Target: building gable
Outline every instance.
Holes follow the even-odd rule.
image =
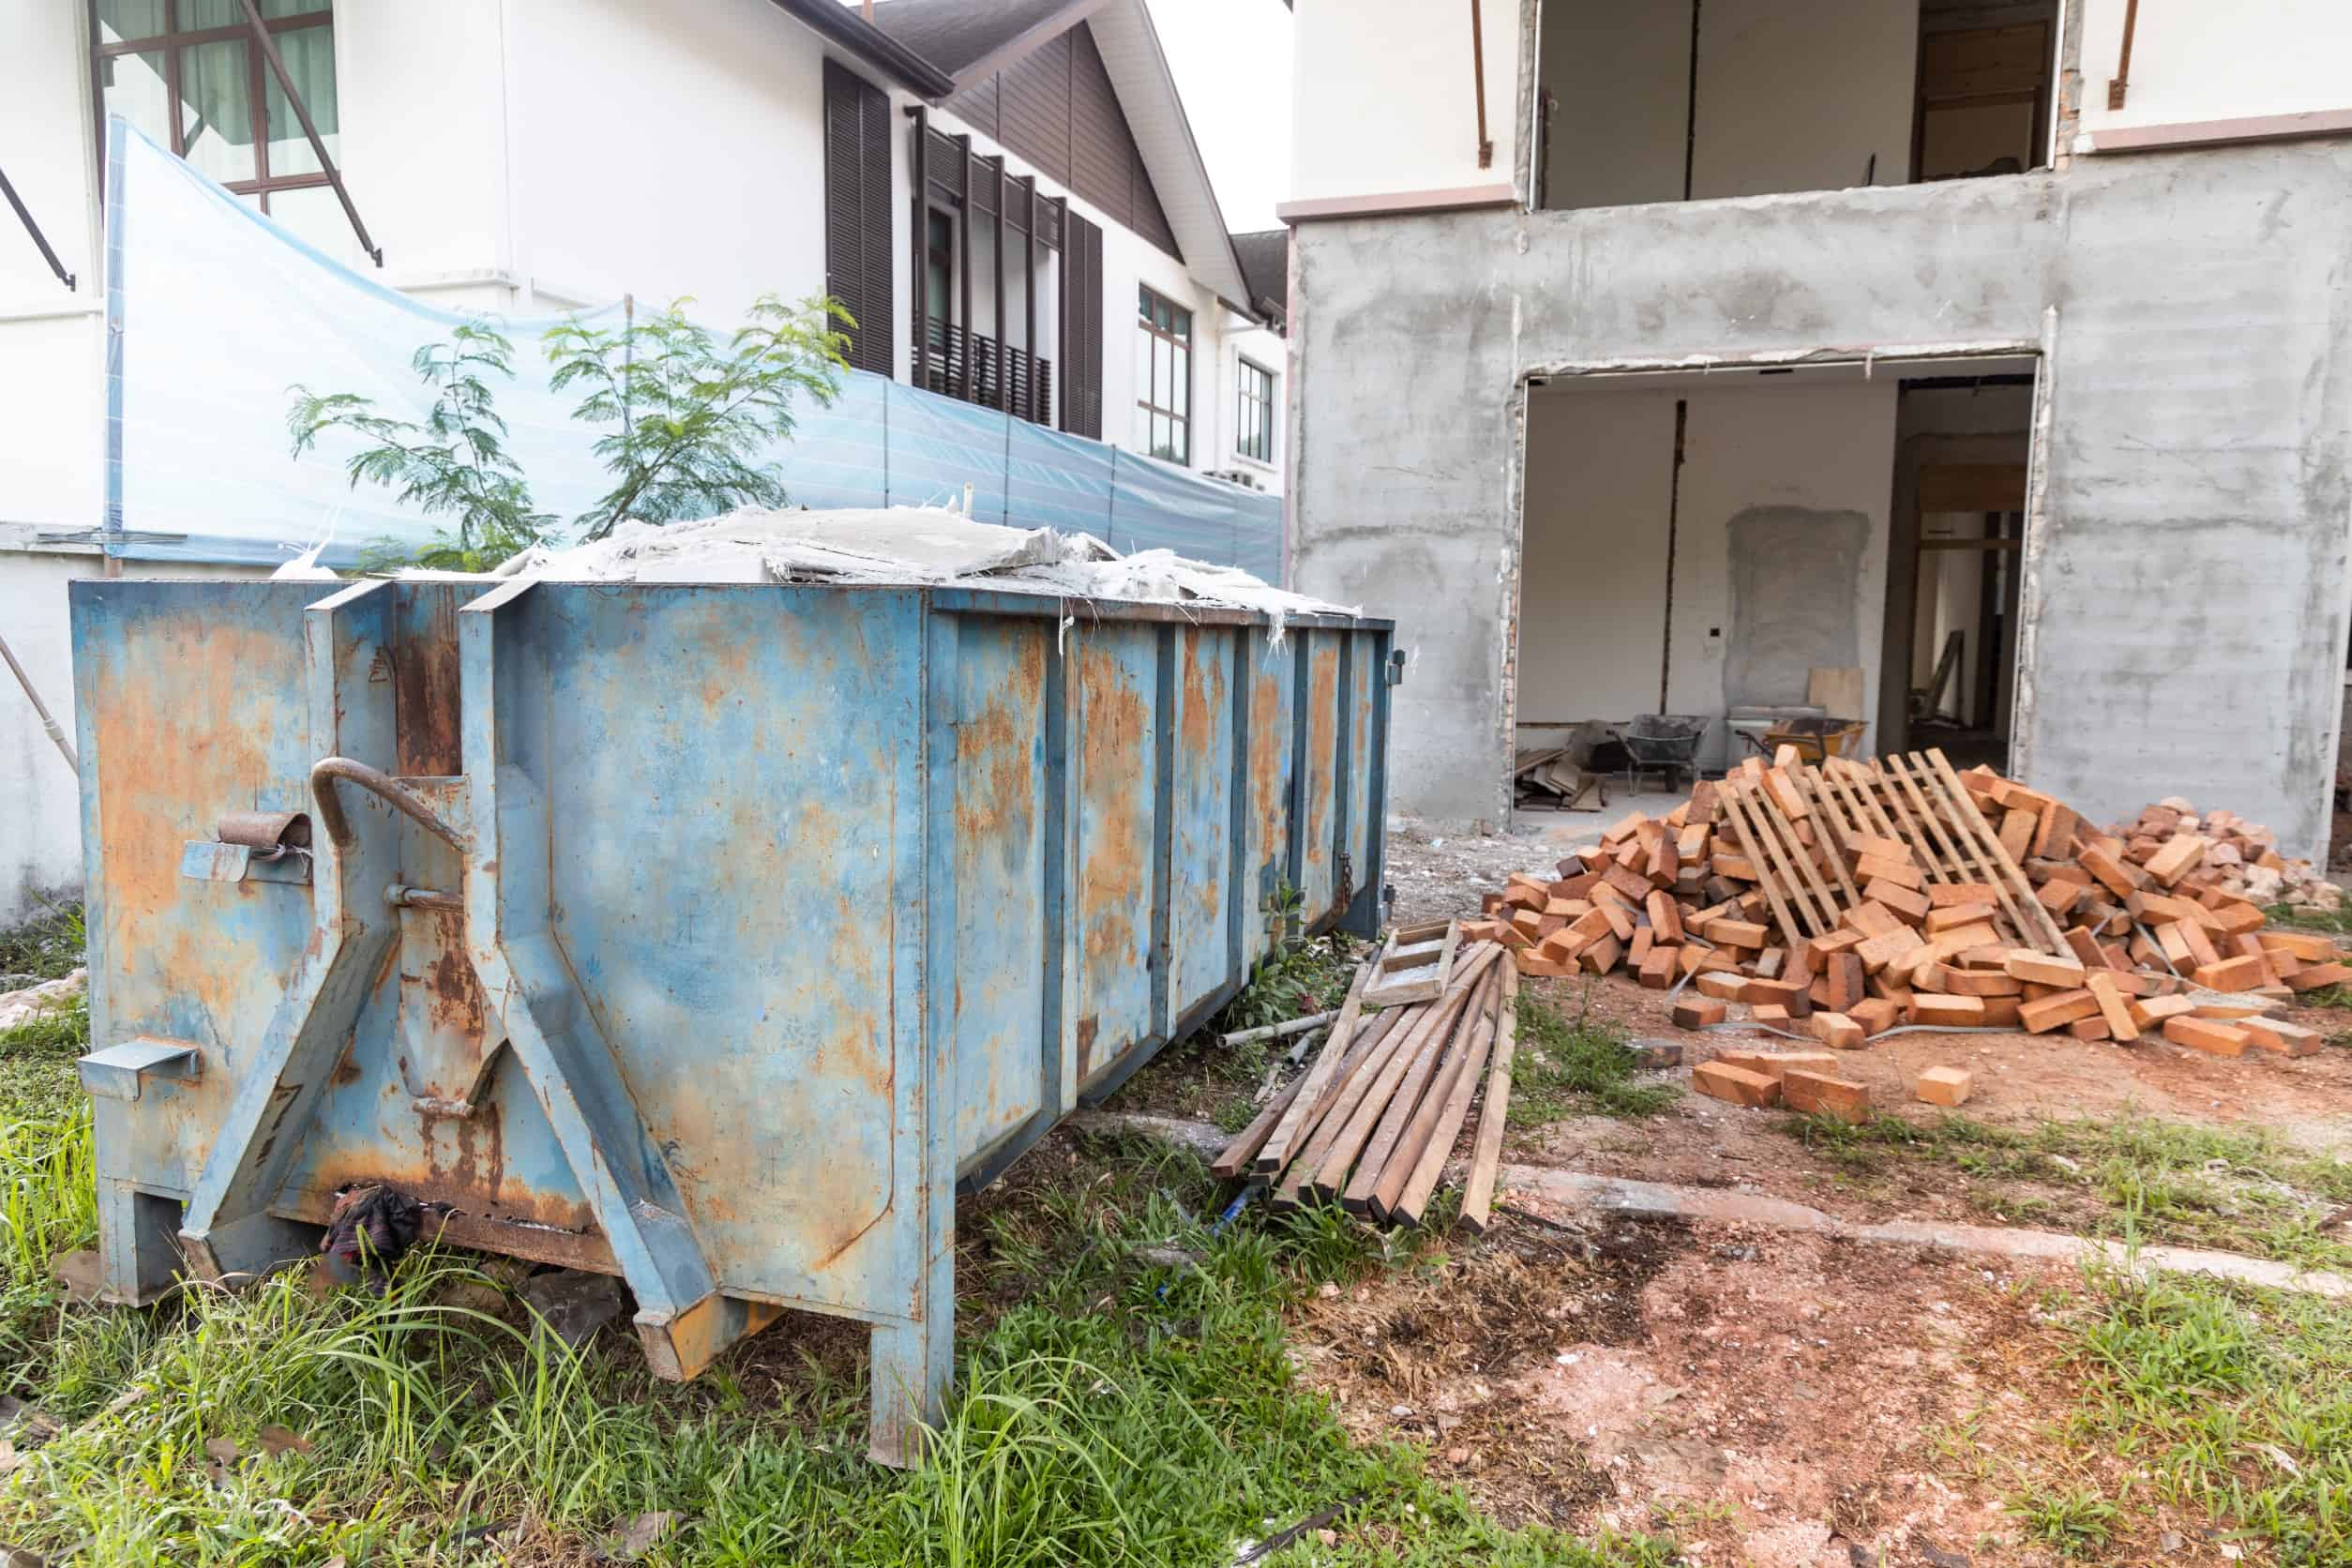
[[[1081,23],[1033,49],[1000,70],[986,75],[946,99],[945,110],[994,140],[1079,197],[1178,260],[1184,259],[1089,25]]]

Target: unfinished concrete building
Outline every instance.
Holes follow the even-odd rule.
[[[1869,747],[1943,745],[1959,763],[1986,760],[2102,817],[2176,792],[2269,822],[2291,854],[2325,852],[2347,661],[2347,442],[2352,440],[2352,8],[2324,0],[1298,0],[1292,288],[1291,555],[1298,587],[1395,614],[1410,663],[1395,705],[1392,797],[1403,809],[1451,824],[1507,819],[1514,753],[1577,724],[1658,713],[1705,716],[1704,763],[1738,761],[1742,715],[1804,701],[1812,669],[1858,669]]]

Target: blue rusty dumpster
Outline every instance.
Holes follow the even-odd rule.
[[[851,1316],[872,1325],[873,1453],[893,1461],[939,1406],[952,1365],[954,1202],[1229,999],[1266,943],[1267,897],[1295,887],[1309,924],[1372,933],[1380,877],[1391,624],[1341,617],[1292,618],[1282,639],[1256,613],[958,590],[865,586],[107,580],[72,585],[94,1041],[81,1072],[96,1106],[104,1290],[115,1302],[149,1302],[180,1273],[234,1279],[310,1253],[339,1185],[376,1181],[452,1208],[444,1238],[480,1250],[622,1275],[653,1367],[682,1380],[788,1308]]]

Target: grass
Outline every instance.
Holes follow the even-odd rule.
[[[1502,1530],[1427,1473],[1415,1447],[1352,1443],[1321,1398],[1297,1384],[1287,1352],[1282,1310],[1306,1291],[1376,1267],[1423,1267],[1440,1226],[1401,1243],[1324,1211],[1210,1228],[1217,1188],[1194,1157],[1140,1140],[1042,1151],[968,1211],[959,1252],[958,1391],[921,1465],[897,1473],[867,1463],[860,1340],[790,1319],[683,1388],[653,1382],[626,1331],[611,1330],[576,1357],[534,1329],[525,1308],[468,1305],[492,1285],[455,1253],[414,1256],[382,1300],[357,1290],[316,1296],[292,1273],[237,1293],[193,1286],[155,1310],[60,1309],[46,1275],[53,1256],[94,1237],[88,1113],[71,1081],[87,1018],[77,1011],[0,1037],[0,1386],[64,1425],[0,1481],[0,1541],[47,1557],[122,1565],[588,1561],[641,1515],[674,1512],[677,1523],[641,1560],[658,1564],[1129,1564],[1233,1561],[1241,1545],[1353,1498],[1315,1561],[1664,1568],[1674,1553],[1665,1539]]]
[[[1210,1120],[1228,1132],[1238,1132],[1258,1113],[1252,1098],[1265,1081],[1270,1064],[1298,1043],[1294,1038],[1252,1041],[1228,1047],[1221,1035],[1334,1010],[1343,1002],[1361,957],[1360,945],[1343,934],[1307,937],[1297,927],[1301,902],[1296,894],[1284,889],[1268,901],[1264,912],[1272,941],[1241,990],[1199,1030],[1160,1055],[1150,1073],[1130,1081],[1109,1104],[1118,1110],[1144,1110]]]
[[[14,988],[36,981],[60,978],[83,963],[87,938],[79,903],[53,904],[40,919],[0,932],[0,990]]]
[[[2352,899],[2345,899],[2332,912],[2303,909],[2284,902],[2265,908],[2265,918],[2272,925],[2352,936]]]
[[[2008,1510],[2029,1539],[2057,1549],[2061,1556],[2073,1558],[2103,1546],[2113,1536],[2123,1515],[2120,1510],[2094,1489],[2058,1486],[2037,1485],[2009,1500]]]
[[[2070,1555],[2095,1551],[2127,1519],[2146,1516],[2149,1499],[2204,1515],[2239,1537],[2267,1545],[2282,1564],[2315,1564],[2352,1561],[2352,1305],[2311,1296],[2261,1291],[2191,1275],[2131,1276],[2093,1276],[2093,1304],[2073,1328],[2068,1369],[2076,1380],[2074,1399],[2057,1434],[2072,1451],[2108,1459],[2115,1475],[2106,1489],[2035,1487],[2012,1500],[2011,1511],[2029,1535]]]
[[[1512,1068],[1512,1091],[1508,1117],[1512,1125],[1531,1129],[1582,1112],[1639,1119],[1660,1113],[1681,1097],[1680,1085],[1644,1078],[1621,1025],[1591,1014],[1591,985],[1586,986],[1574,1018],[1524,986],[1517,1000],[1517,1043]]]
[[[1940,1165],[1975,1179],[1977,1204],[2006,1218],[2058,1218],[2058,1205],[2025,1187],[2053,1187],[2095,1208],[2093,1231],[2178,1244],[2221,1247],[2316,1267],[2352,1270],[2352,1245],[2321,1231],[2320,1223],[2334,1208],[2352,1201],[2352,1165],[2312,1154],[2260,1127],[2220,1129],[2127,1115],[2112,1121],[2049,1121],[2015,1130],[1949,1112],[1924,1123],[1886,1116],[1858,1125],[1825,1117],[1787,1117],[1784,1130],[1849,1171],[1877,1174],[1905,1160]]]

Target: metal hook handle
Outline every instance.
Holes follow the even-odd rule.
[[[330,838],[339,852],[349,849],[353,834],[333,786],[337,779],[347,780],[378,796],[463,853],[469,847],[463,835],[442,820],[420,796],[381,771],[347,758],[330,756],[315,763],[310,773],[310,788]]]

